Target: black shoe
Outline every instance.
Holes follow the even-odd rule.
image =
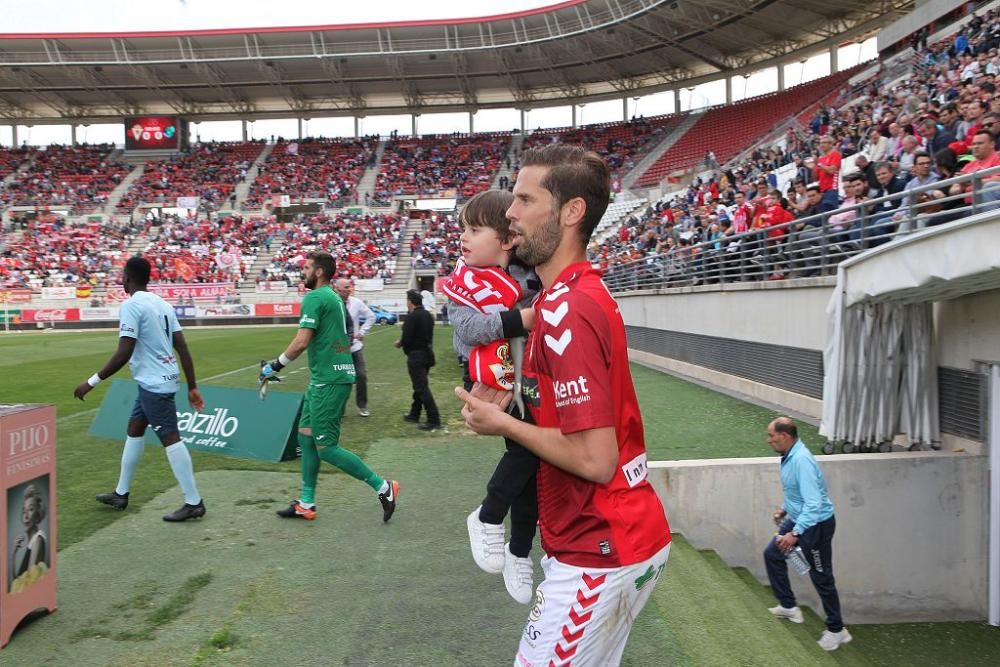
[[[128,505],[129,495],[128,493],[121,495],[114,491],[100,494],[96,495],[96,500],[101,503],[108,505],[119,510],[125,510]]]
[[[399,482],[394,480],[388,480],[389,486],[390,487],[388,493],[380,493],[379,497],[383,510],[383,521],[388,522],[394,513],[400,486]]]
[[[425,431],[433,431],[437,430],[441,428],[441,424],[437,423],[425,422],[426,423],[421,423],[416,427],[420,430]]]
[[[206,511],[204,504],[201,500],[197,505],[186,504],[174,512],[163,516],[163,520],[169,522],[182,522],[191,519],[200,518],[204,516]]]
[[[419,421],[419,417],[415,417],[408,413],[403,415],[403,420],[410,423],[418,423]]]

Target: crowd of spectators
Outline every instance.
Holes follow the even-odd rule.
[[[436,269],[438,276],[446,276],[451,274],[457,261],[461,256],[461,244],[460,239],[462,228],[455,215],[436,215],[423,220],[423,228],[410,239],[411,262],[414,269]]]
[[[62,216],[49,215],[29,222],[18,238],[7,238],[0,252],[0,286],[37,289],[42,288],[85,284],[96,285],[115,280],[125,260],[124,255],[135,231],[117,225],[93,221],[68,223]]]
[[[7,178],[31,158],[35,151],[34,148],[23,147],[25,148],[0,148],[0,181]]]
[[[388,205],[396,195],[440,195],[452,191],[457,198],[467,198],[490,187],[498,169],[506,159],[510,144],[510,133],[469,135],[458,134],[442,136],[430,135],[416,138],[394,137],[388,141],[382,158],[374,190],[372,205]]]
[[[189,151],[164,160],[147,163],[143,174],[129,188],[117,205],[117,211],[121,213],[132,211],[138,205],[148,203],[160,203],[175,207],[177,197],[199,197],[201,210],[214,211],[223,207],[227,202],[231,205],[235,203],[235,187],[245,179],[252,164],[263,149],[263,144],[259,142],[219,142],[195,144]]]
[[[576,128],[539,129],[524,138],[523,150],[541,147],[553,143],[567,143],[580,145],[601,155],[606,161],[612,173],[612,191],[620,191],[622,177],[630,171],[650,149],[683,120],[683,116],[673,115],[650,118],[635,117],[631,121],[590,125]]]
[[[82,144],[75,146],[51,145],[35,154],[32,164],[0,192],[0,206],[31,206],[42,208],[66,210],[72,215],[92,213],[106,203],[111,193],[131,170],[131,166],[110,158],[115,146]],[[28,149],[0,153],[0,163],[4,170],[14,171],[31,155]]]
[[[155,282],[202,283],[231,282],[237,283],[247,278],[250,268],[260,252],[272,227],[271,223],[260,217],[245,219],[241,216],[234,215],[218,218],[186,219],[176,216],[168,216],[148,228],[146,245],[140,252],[152,265],[151,279]]]
[[[917,40],[911,75],[887,80],[882,73],[830,105],[821,105],[802,128],[788,131],[781,146],[761,147],[745,161],[723,167],[626,219],[615,235],[591,246],[592,258],[608,269],[611,282],[647,279],[669,283],[702,281],[707,272],[719,281],[750,274],[771,279],[815,275],[824,267],[832,271],[841,257],[891,240],[894,236],[961,217],[967,186],[933,187],[936,181],[1000,166],[1000,84],[1000,15],[992,10],[977,17],[957,34],[930,47]],[[989,205],[1000,205],[999,175],[987,178],[982,198]],[[904,192],[901,200],[874,203],[870,200]],[[778,170],[786,183],[779,190]],[[822,244],[823,263],[818,261]]]
[[[288,195],[293,202],[309,199],[324,199],[329,207],[339,207],[349,204],[359,204],[357,186],[367,167],[374,165],[375,154],[379,137],[366,137],[361,139],[303,139],[299,141],[278,141],[269,157],[260,167],[259,174],[251,187],[246,202],[246,207],[255,209],[270,202],[271,195]]]
[[[381,279],[386,283],[391,282],[396,265],[404,225],[400,216],[387,214],[371,215],[325,215],[303,216],[295,223],[278,223],[268,228],[264,244],[275,249],[270,266],[263,269],[260,275],[254,277],[258,281],[285,281],[290,285],[298,285],[301,281],[303,265],[308,252],[323,251],[331,253],[337,261],[339,277],[358,279]]]

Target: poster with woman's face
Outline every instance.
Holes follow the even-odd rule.
[[[50,482],[47,474],[7,489],[7,517],[8,575],[9,592],[14,595],[29,587],[47,574],[51,561],[49,534]]]

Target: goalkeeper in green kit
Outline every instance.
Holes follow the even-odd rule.
[[[304,286],[310,290],[302,300],[298,333],[285,351],[275,361],[262,361],[259,381],[264,391],[268,382],[278,381],[277,373],[307,350],[311,378],[304,399],[299,425],[298,442],[300,446],[303,483],[301,497],[287,508],[276,512],[281,518],[316,519],[315,491],[321,459],[372,487],[377,493],[383,509],[383,521],[389,521],[395,510],[399,486],[397,481],[384,479],[374,472],[355,454],[339,445],[341,419],[355,382],[355,370],[352,358],[347,312],[341,297],[332,290],[330,283],[336,271],[336,262],[329,253],[315,252],[308,255],[303,270]]]

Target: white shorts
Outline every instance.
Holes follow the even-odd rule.
[[[665,567],[670,549],[669,544],[646,561],[620,568],[583,568],[565,564],[546,556],[541,562],[545,577],[536,590],[535,601],[528,618],[514,663],[514,667],[609,667],[618,665],[634,621],[648,600]]]

